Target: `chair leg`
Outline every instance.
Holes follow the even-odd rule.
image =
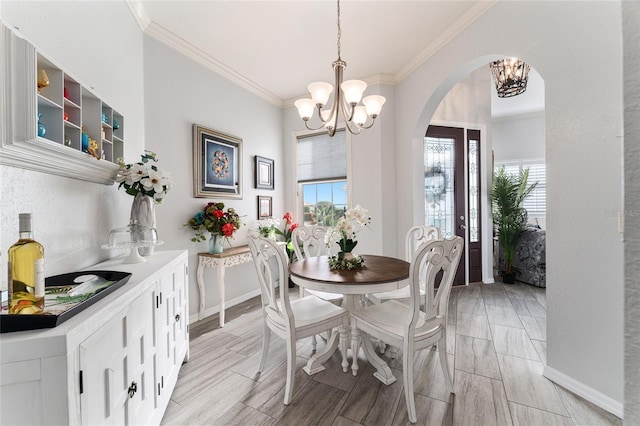
[[[262,372],[267,360],[269,350],[271,330],[269,328],[267,324],[266,317],[263,321],[263,338],[262,353],[260,362],[258,370],[258,374]]]
[[[296,342],[294,336],[290,336],[287,340],[287,373],[285,389],[284,401],[284,405],[288,405],[291,401],[293,392],[295,375],[296,359]]]
[[[417,419],[414,394],[414,358],[413,347],[410,348],[406,341],[403,347],[403,371],[404,387],[405,399],[409,421],[412,423],[416,423]]]
[[[440,361],[444,376],[446,385],[449,392],[454,394],[454,390],[451,377],[450,372],[448,365],[448,360],[446,350],[446,333],[443,333],[438,343],[438,348]]]
[[[340,334],[339,346],[342,354],[342,361],[341,365],[342,365],[343,372],[347,373],[349,364],[347,359],[348,341],[348,327],[346,322],[337,328]]]

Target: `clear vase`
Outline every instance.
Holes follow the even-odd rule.
[[[211,233],[211,236],[209,240],[209,253],[212,254],[218,254],[223,253],[223,250],[224,236],[220,234],[216,233]]]
[[[143,194],[142,192],[138,192],[135,196],[132,205],[130,219],[130,224],[139,226],[147,229],[156,227],[155,204],[153,198]],[[141,256],[151,256],[154,251],[154,245],[149,245],[151,246],[139,247],[138,251]],[[133,232],[133,242],[139,242],[149,233],[141,232],[139,233]]]

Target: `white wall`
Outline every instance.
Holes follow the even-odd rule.
[[[285,205],[285,166],[283,158],[282,113],[280,109],[234,84],[203,66],[150,37],[144,36],[145,106],[147,148],[157,153],[160,166],[171,173],[175,185],[156,211],[159,236],[165,243],[162,249],[188,249],[190,273],[190,312],[192,320],[198,310],[199,298],[196,283],[197,252],[207,251],[208,243],[193,243],[189,240],[193,235],[191,228],[181,226],[209,202],[224,202],[225,208],[232,207],[242,216],[243,226],[230,241],[233,246],[246,244],[248,228],[257,220],[257,195],[273,196],[273,215],[280,218],[289,207]],[[243,139],[243,198],[239,200],[216,198],[193,198],[193,154],[192,127],[194,123]],[[259,288],[253,262],[227,269],[226,279],[227,301],[257,294]],[[256,154],[275,160],[275,191],[254,189],[253,158]],[[205,269],[206,307],[207,315],[218,311],[219,298],[215,270]]]
[[[640,91],[640,49],[640,2],[625,2],[622,7],[623,14],[624,74],[624,84],[625,126],[624,133],[625,145],[624,149],[625,159],[624,165],[625,173],[624,235],[625,239],[625,365],[625,424],[640,424],[640,261],[640,189],[640,129]]]
[[[125,119],[125,155],[129,160],[144,147],[144,126],[142,64],[142,38],[139,28],[124,2],[30,2],[2,1],[0,17],[7,26],[19,28],[21,34],[40,50],[124,115]],[[0,250],[4,253],[18,238],[18,212],[33,212],[35,237],[45,246],[46,276],[73,271],[94,264],[114,254],[99,247],[108,241],[109,229],[126,225],[132,198],[116,187],[92,183],[0,165]],[[2,262],[1,285],[6,289],[6,263]]]
[[[548,187],[547,246],[547,342],[548,353],[546,375],[617,414],[622,415],[623,387],[623,283],[622,246],[616,218],[605,213],[622,205],[621,142],[622,123],[621,40],[621,21],[620,4],[611,2],[499,2],[483,16],[396,86],[398,223],[401,228],[422,220],[422,198],[419,191],[422,133],[440,101],[452,86],[471,70],[502,56],[516,56],[533,65],[544,78],[546,90],[546,127],[545,131]],[[411,192],[402,188],[417,188]]]
[[[507,117],[493,120],[492,124],[494,157],[495,161],[501,161],[540,158],[545,158],[545,133],[544,112]]]

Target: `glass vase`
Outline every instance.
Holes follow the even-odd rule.
[[[46,134],[46,129],[47,131],[45,124],[40,121],[42,116],[42,113],[38,113],[37,115],[38,121],[37,120],[38,128],[38,132],[37,132],[39,137],[44,137]]]
[[[223,250],[224,236],[220,234],[216,233],[211,233],[211,236],[209,240],[209,253],[212,254],[218,254],[223,253]]]
[[[138,192],[135,196],[131,207],[130,224],[146,228],[156,228],[155,205],[153,198],[143,194],[142,192]],[[139,247],[138,251],[141,256],[151,256],[154,251],[154,245],[144,247]],[[134,242],[140,241],[143,237],[134,233],[133,238]]]

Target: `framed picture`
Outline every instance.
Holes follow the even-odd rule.
[[[274,189],[274,160],[258,156],[254,156],[255,170],[255,188],[260,189]]]
[[[229,198],[242,199],[242,139],[232,136],[194,124],[193,129],[193,144],[194,198]]]
[[[258,219],[264,219],[272,217],[272,196],[258,196]]]

